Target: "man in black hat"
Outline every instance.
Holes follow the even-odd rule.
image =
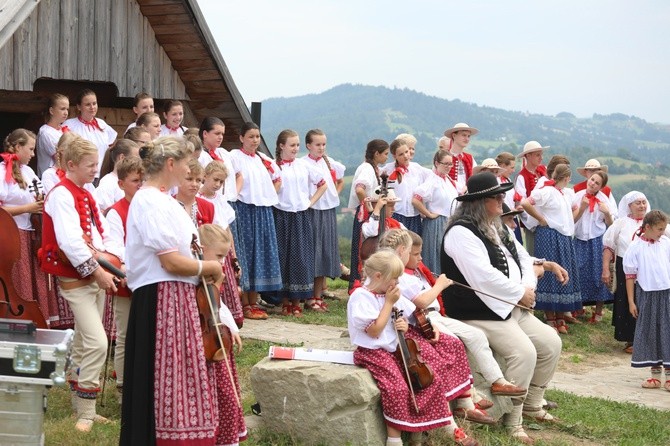
[[[537,279],[533,270],[533,261],[527,252],[503,226],[500,217],[503,212],[504,193],[513,186],[509,183],[499,184],[495,176],[488,171],[471,176],[467,183],[467,193],[456,198],[461,203],[449,221],[443,242],[441,257],[442,270],[449,278],[482,292],[482,294],[459,286],[448,287],[444,293],[445,311],[452,317],[459,319],[484,331],[492,349],[505,358],[508,367],[505,374],[515,385],[529,389],[527,395],[512,398],[513,410],[503,416],[503,423],[517,440],[532,445],[535,441],[527,435],[522,426],[522,414],[538,421],[557,421],[542,408],[545,388],[553,377],[561,353],[561,340],[553,329],[540,321],[530,312],[519,307],[534,308]]]

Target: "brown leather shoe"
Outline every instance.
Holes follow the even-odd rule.
[[[492,408],[494,405],[494,403],[488,399],[482,398],[477,402],[475,404],[476,409],[485,410]]]
[[[527,389],[522,388],[510,383],[510,384],[493,383],[491,386],[491,395],[514,396],[523,396],[527,393]]]
[[[453,415],[458,418],[464,419],[468,421],[480,424],[491,425],[496,424],[496,420],[491,417],[484,411],[476,409],[472,409],[468,410],[464,408],[457,408],[453,410]]]

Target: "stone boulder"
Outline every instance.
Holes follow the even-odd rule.
[[[386,432],[381,408],[379,391],[371,375],[366,369],[351,365],[292,360],[272,360],[266,357],[253,367],[251,373],[251,383],[254,394],[261,407],[263,427],[292,436],[305,444],[351,445],[384,445],[386,438]]]

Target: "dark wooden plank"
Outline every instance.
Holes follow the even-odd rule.
[[[37,55],[37,11],[33,11],[33,13],[22,22],[14,33],[12,39],[14,58],[13,64],[14,72],[14,88],[18,90],[23,90],[28,91],[32,90],[32,83],[36,77]]]
[[[185,0],[137,0],[137,3],[142,7],[148,6],[167,5],[183,5],[184,1]]]
[[[168,15],[181,14],[186,11],[185,6],[182,1],[178,4],[151,5],[141,6],[142,13],[146,16],[161,16]]]
[[[128,27],[127,30],[127,83],[126,88],[121,95],[128,97],[132,97],[142,90],[143,72],[144,65],[143,61],[144,45],[144,28],[143,26],[144,18],[135,0],[126,0],[127,4]]]
[[[108,80],[110,77],[112,53],[111,46],[111,28],[112,0],[97,0],[95,3],[95,22],[94,43],[95,55],[93,75],[95,80]]]
[[[60,5],[60,22],[59,77],[62,79],[76,79],[77,67],[77,53],[76,49],[78,44],[78,27],[77,20],[72,19],[78,16],[78,0],[61,0]]]
[[[149,20],[152,25],[181,24],[189,24],[194,22],[193,17],[185,13],[183,14],[164,15],[158,16],[145,16]]]
[[[178,60],[188,60],[208,58],[210,57],[210,53],[204,49],[202,50],[180,51],[170,51],[166,50],[167,54],[173,61]]]
[[[21,113],[30,113],[43,112],[48,98],[46,94],[35,93],[31,91],[16,91],[0,90],[0,112]]]
[[[172,24],[161,24],[155,25],[151,25],[154,31],[157,36],[168,35],[175,35],[181,37],[185,37],[194,34],[198,34],[196,27],[191,24],[181,24],[176,26]],[[202,41],[198,38],[198,40],[178,40],[175,42],[170,43],[197,43]]]
[[[180,74],[180,76],[185,83],[193,81],[204,80],[221,80],[222,82],[222,77],[218,70],[210,69],[212,70],[204,70],[182,71]]]
[[[173,60],[172,64],[177,71],[185,70],[216,69],[215,65],[211,59],[198,59],[194,60]]]
[[[88,0],[78,0],[78,38],[76,48],[72,48],[73,51],[77,50],[77,79],[84,80],[93,80],[94,67],[96,58],[95,51],[95,34],[101,31],[94,27],[95,9],[95,3]]]
[[[189,44],[181,43],[171,43],[163,45],[164,50],[169,53],[171,52],[194,51],[208,51],[207,47],[200,42],[194,43],[187,43]]]
[[[194,33],[189,34],[179,33],[175,33],[173,28],[172,33],[160,34],[156,33],[156,37],[160,44],[182,43],[197,43],[202,41],[199,36]],[[155,27],[154,30],[155,33]]]
[[[37,46],[39,55],[49,55],[49,57],[38,57],[36,77],[49,77],[56,78],[59,74],[58,70],[59,60],[59,45],[61,37],[59,33],[60,25],[60,4],[59,0],[44,0],[38,5]]]

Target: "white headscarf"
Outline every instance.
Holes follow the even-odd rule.
[[[618,217],[622,217],[630,215],[630,210],[629,205],[634,202],[643,199],[647,201],[647,208],[645,214],[651,211],[651,207],[649,201],[645,195],[641,192],[637,191],[631,191],[623,196],[620,200],[618,208]]]

